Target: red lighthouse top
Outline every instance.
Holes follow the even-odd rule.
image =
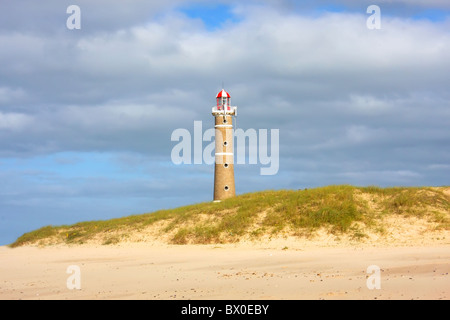
[[[227,92],[223,89],[217,94],[216,98],[230,98],[230,96],[228,92]]]
[[[220,110],[230,110],[230,94],[223,89],[217,94],[216,98],[217,102],[217,109]]]

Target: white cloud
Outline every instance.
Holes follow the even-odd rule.
[[[9,130],[14,132],[15,131],[22,131],[27,128],[32,124],[33,120],[31,116],[25,114],[15,113],[4,113],[0,112],[0,130]]]
[[[383,137],[384,139],[384,134],[383,130],[369,128],[365,126],[355,125],[353,125],[346,128],[346,136],[347,140],[353,143],[358,143],[369,142],[367,141],[378,139],[378,138]]]
[[[427,166],[427,169],[434,170],[449,170],[450,172],[450,164],[431,164]]]
[[[345,107],[348,108],[354,112],[360,113],[371,114],[376,114],[385,113],[391,111],[394,105],[392,99],[386,100],[388,99],[380,99],[374,96],[366,95],[350,94],[349,101],[345,102]]]

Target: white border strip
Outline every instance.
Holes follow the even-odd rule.
[[[224,155],[233,155],[233,153],[228,153],[224,152],[226,153],[215,153],[216,157],[218,154],[219,156]]]
[[[234,127],[231,125],[215,125],[215,128],[228,127]]]

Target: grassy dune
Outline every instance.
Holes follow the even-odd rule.
[[[332,234],[344,234],[356,239],[364,239],[368,230],[382,235],[385,231],[385,218],[393,216],[412,217],[432,223],[435,230],[450,230],[450,187],[395,187],[391,188],[367,187],[357,187],[346,185],[340,185],[310,189],[296,190],[267,191],[246,194],[218,203],[207,202],[168,210],[162,210],[150,213],[102,221],[81,222],[73,225],[49,226],[24,234],[9,246],[14,247],[29,244],[41,245],[62,243],[73,244],[81,244],[95,241],[106,245],[118,243],[122,241],[149,241],[138,239],[150,229],[155,239],[164,238],[167,242],[175,244],[198,243],[224,243],[237,242],[244,238],[256,239],[269,235],[289,234],[294,236],[307,237],[322,227]]]

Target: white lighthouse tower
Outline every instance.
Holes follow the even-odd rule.
[[[216,97],[216,105],[212,109],[212,114],[215,118],[215,164],[214,187],[214,201],[218,201],[232,197],[236,194],[235,190],[234,167],[233,126],[232,117],[237,115],[237,106],[231,106],[231,98],[228,92],[221,90]]]

